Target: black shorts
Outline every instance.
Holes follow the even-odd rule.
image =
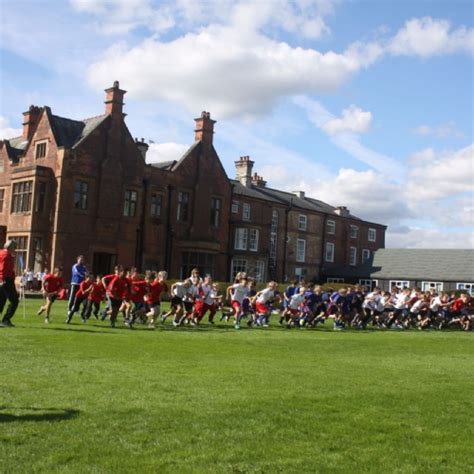
[[[54,303],[58,296],[57,294],[53,294],[55,295],[47,296],[47,300],[51,302],[52,303]]]
[[[184,307],[187,313],[194,311],[193,310],[194,304],[193,302],[185,301],[184,303]]]
[[[179,306],[183,307],[183,303],[182,298],[181,298],[177,296],[173,296],[173,297],[171,300],[171,307],[175,309],[179,308],[177,307]]]
[[[109,299],[111,306],[112,310],[119,310],[122,304],[122,300],[116,299],[110,297]]]

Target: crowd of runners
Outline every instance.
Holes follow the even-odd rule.
[[[287,328],[315,328],[330,320],[334,330],[342,330],[348,327],[363,329],[372,326],[377,328],[403,330],[415,327],[419,330],[457,328],[466,331],[472,330],[474,319],[474,299],[466,293],[450,294],[433,290],[424,293],[418,288],[403,288],[393,287],[390,292],[375,288],[368,290],[360,285],[350,286],[334,290],[300,280],[293,281],[281,292],[276,282],[270,281],[263,290],[256,291],[256,281],[242,272],[236,275],[234,283],[223,288],[208,275],[201,276],[198,268],[193,269],[190,276],[182,281],[167,284],[167,271],[139,273],[136,268],[127,269],[119,265],[115,267],[114,273],[103,276],[90,274],[84,264],[83,256],[79,256],[72,268],[72,279],[69,292],[68,308],[65,323],[70,324],[76,314],[85,324],[92,317],[108,322],[112,328],[116,327],[119,317],[128,329],[140,324],[152,329],[169,320],[174,327],[185,325],[197,326],[207,317],[208,323],[214,324],[217,319],[225,323],[232,323],[237,330],[243,325],[250,327],[268,327],[272,316],[278,319],[279,324]],[[45,301],[37,311],[37,315],[44,315],[45,324],[50,322],[52,305],[65,288],[61,267],[45,275],[42,284]],[[5,291],[0,291],[0,315],[4,308],[6,300],[10,298],[10,305],[2,320],[4,325],[12,325],[11,318],[19,301],[12,296],[11,283]],[[161,301],[165,294],[171,305],[165,312],[161,307]],[[0,282],[2,278],[2,254],[0,254]]]

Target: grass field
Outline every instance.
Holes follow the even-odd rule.
[[[373,330],[333,332],[330,327],[313,330],[285,330],[274,324],[269,329],[239,330],[223,325],[173,329],[170,324],[152,331],[141,327],[133,331],[120,328],[112,330],[104,323],[92,321],[85,325],[77,318],[70,327],[65,325],[65,302],[55,303],[50,326],[34,314],[41,300],[28,301],[26,320],[20,307],[14,319],[17,328],[0,328],[0,472],[9,472],[379,472],[474,472],[474,333],[457,332],[377,331]]]

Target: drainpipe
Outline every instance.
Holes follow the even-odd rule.
[[[288,235],[288,225],[289,213],[291,210],[293,206],[293,200],[291,197],[290,201],[290,205],[285,211],[285,221],[284,242],[284,252],[283,256],[282,273],[282,277],[281,281],[285,281],[286,272],[287,256],[287,251],[288,241],[287,243]]]

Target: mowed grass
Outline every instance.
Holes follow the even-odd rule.
[[[20,307],[14,319],[17,328],[0,328],[0,472],[11,472],[386,472],[474,472],[474,334],[458,332],[333,331],[328,327],[314,330],[281,329],[274,320],[271,328],[238,331],[222,323],[212,327],[205,322],[201,328],[172,328],[170,323],[153,331],[140,327],[133,331],[122,328],[110,329],[107,324],[92,320],[86,326],[77,318],[70,326],[65,326],[65,302],[57,302],[53,308],[52,324],[46,325],[34,314],[41,300],[28,300],[26,320]]]

